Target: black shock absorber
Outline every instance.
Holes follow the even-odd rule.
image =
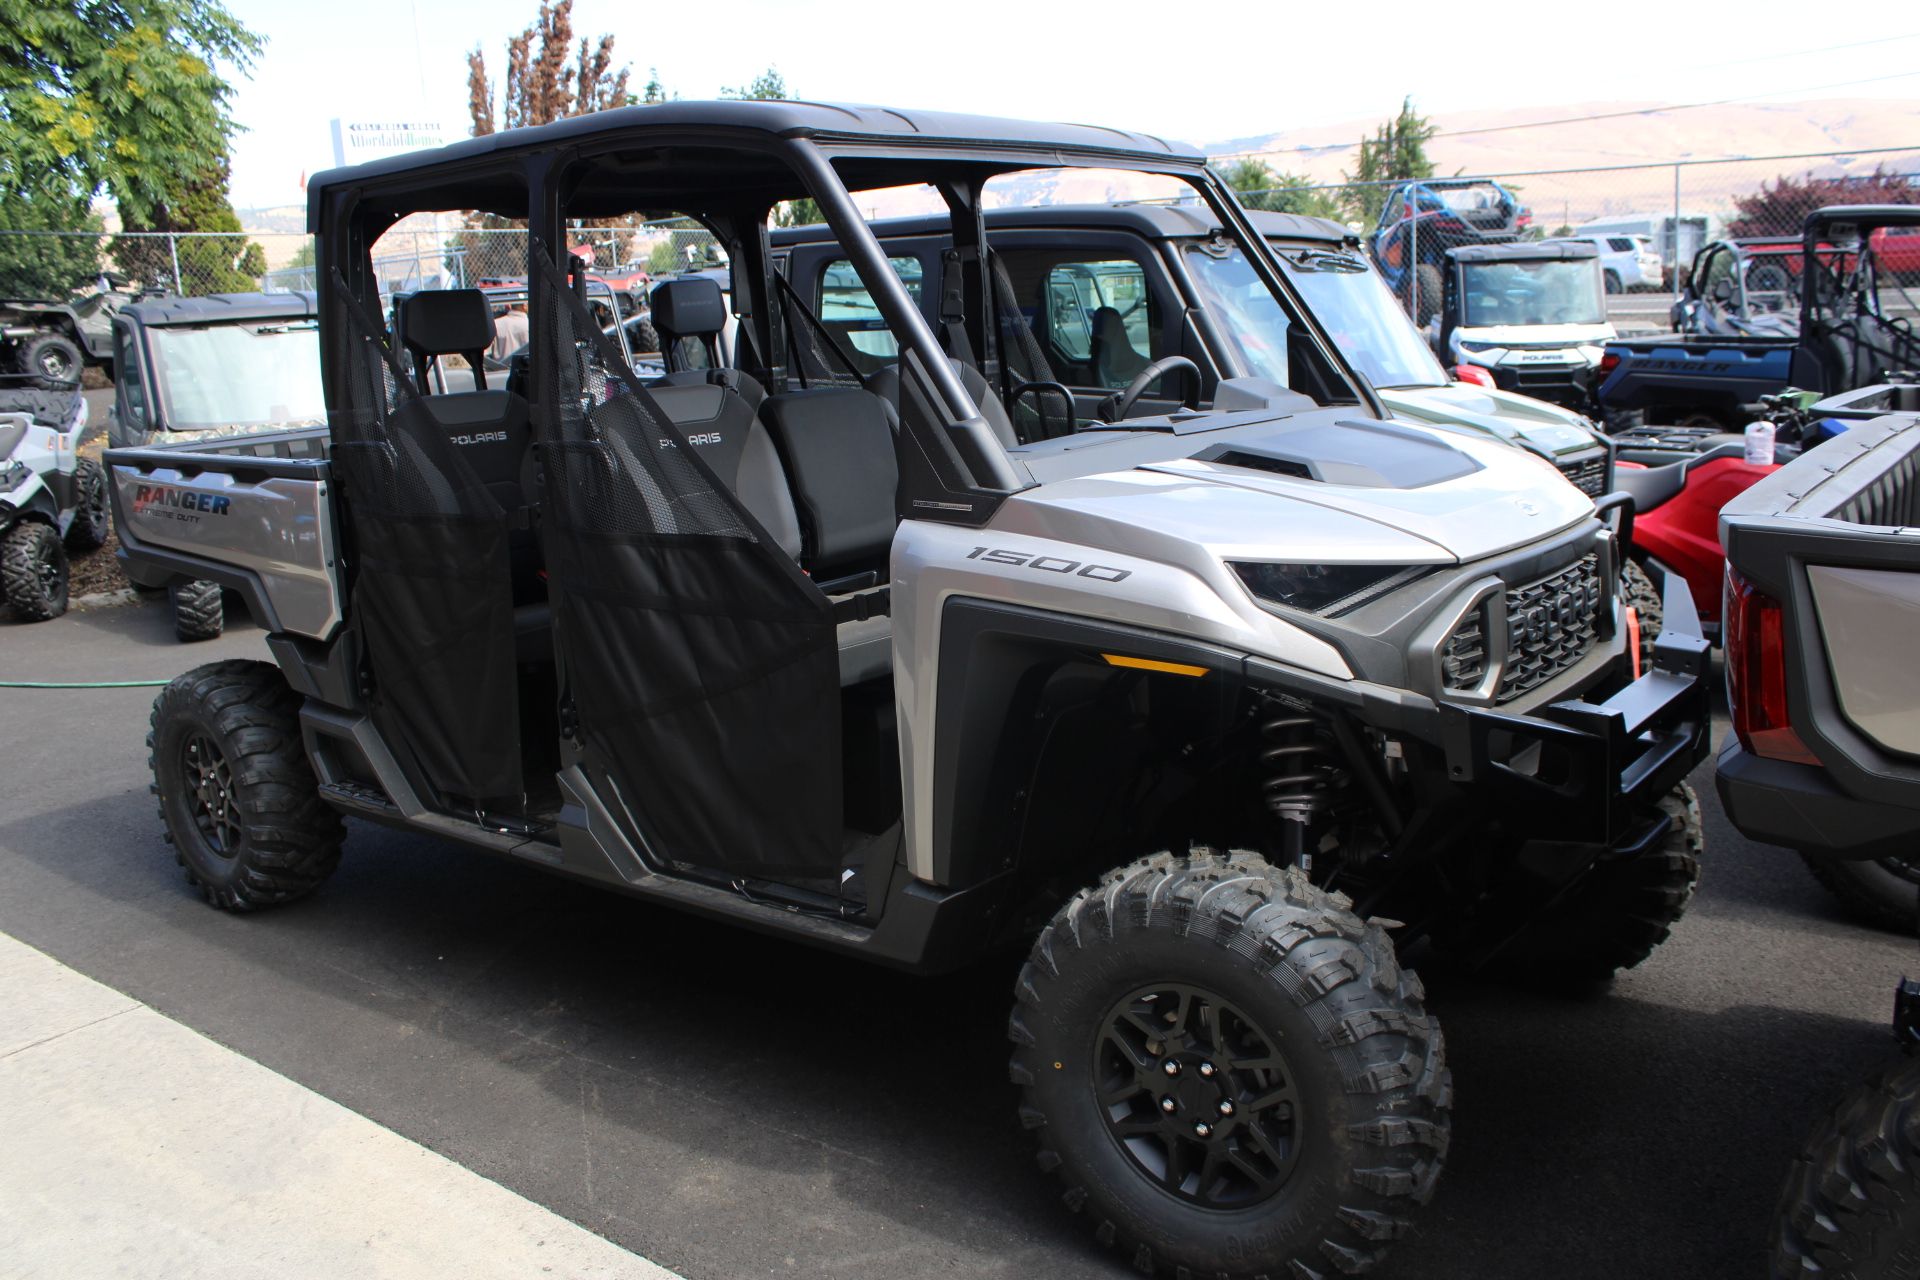
[[[1259,755],[1264,775],[1262,785],[1266,804],[1281,823],[1282,851],[1286,861],[1310,873],[1312,866],[1312,851],[1309,839],[1315,819],[1328,807],[1338,780],[1338,770],[1328,762],[1317,735],[1317,721],[1309,714],[1276,707],[1276,713],[1262,722],[1261,731],[1266,744]]]

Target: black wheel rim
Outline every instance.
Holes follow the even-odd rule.
[[[43,590],[49,599],[57,599],[61,591],[61,567],[51,544],[42,546],[37,562],[36,572]]]
[[[207,848],[221,858],[231,858],[238,853],[242,837],[230,769],[224,755],[208,735],[197,733],[189,736],[182,746],[183,775],[189,789],[191,817]]]
[[[1299,1160],[1304,1128],[1295,1075],[1273,1040],[1240,1010],[1203,988],[1177,983],[1160,983],[1137,990],[1117,1003],[1103,1020],[1094,1055],[1094,1086],[1100,1113],[1119,1148],[1149,1181],[1182,1201],[1217,1210],[1241,1210],[1271,1198],[1288,1182]]]

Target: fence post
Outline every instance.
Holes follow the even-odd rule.
[[[1673,299],[1677,301],[1680,291],[1681,267],[1680,261],[1681,229],[1681,180],[1682,166],[1676,162],[1674,166],[1673,201],[1673,210],[1669,236],[1671,247],[1668,255],[1671,266],[1671,292]]]
[[[176,237],[170,230],[167,234],[176,296],[186,297],[186,289],[184,280],[182,276]]]
[[[1408,220],[1409,244],[1407,267],[1409,282],[1409,317],[1417,327],[1424,329],[1420,320],[1419,293],[1418,212],[1417,205],[1413,214]]]

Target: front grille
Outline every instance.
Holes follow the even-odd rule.
[[[1558,464],[1560,471],[1574,486],[1589,496],[1598,497],[1603,493],[1606,473],[1606,458],[1603,454],[1596,457]]]
[[[1441,656],[1443,681],[1447,689],[1464,692],[1474,690],[1485,676],[1488,658],[1486,636],[1485,609],[1483,605],[1476,607],[1457,625],[1444,644]]]
[[[1605,593],[1600,577],[1598,554],[1591,552],[1567,568],[1533,584],[1509,589],[1506,593],[1507,619],[1507,655],[1500,676],[1495,702],[1507,702],[1551,680],[1583,659],[1596,643],[1600,612]]]

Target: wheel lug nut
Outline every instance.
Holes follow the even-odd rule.
[[[1218,1107],[1219,1114],[1223,1116],[1230,1116],[1234,1114],[1234,1104],[1229,1100],[1224,1099],[1219,1102]]]
[[[1178,1110],[1178,1104],[1174,1098],[1170,1096],[1166,1096],[1161,1099],[1160,1106],[1163,1112],[1170,1114]]]
[[[1200,1076],[1210,1078],[1216,1074],[1216,1069],[1212,1063],[1208,1062],[1202,1062],[1198,1068]]]
[[[1179,1062],[1173,1059],[1169,1059],[1163,1063],[1163,1072],[1170,1077],[1177,1076],[1181,1073],[1181,1067]]]
[[[1194,1132],[1197,1137],[1204,1139],[1210,1137],[1212,1132],[1212,1126],[1203,1121],[1201,1122],[1196,1122],[1194,1126]]]

